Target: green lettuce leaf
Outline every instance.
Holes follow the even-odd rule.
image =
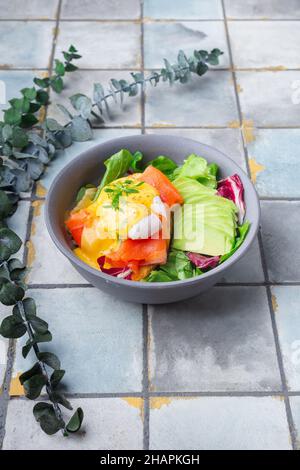
[[[106,170],[100,184],[97,189],[94,199],[95,200],[97,199],[103,187],[124,175],[129,169],[134,161],[135,161],[133,156],[130,151],[126,150],[127,149],[123,149],[118,152],[105,161],[104,164],[106,166]]]
[[[145,280],[147,282],[166,282],[187,279],[203,273],[199,268],[195,267],[184,252],[179,250],[171,250],[169,253],[167,263],[163,265],[161,265],[159,269],[152,271]]]
[[[177,165],[174,161],[169,158],[165,156],[159,156],[154,159],[150,161],[147,165],[148,166],[150,165],[156,168],[166,175],[169,179],[173,179],[174,170],[176,170],[177,166]]]
[[[209,165],[204,158],[199,156],[195,154],[190,154],[184,162],[184,164],[176,169],[173,174],[174,178],[179,177],[185,177],[197,180],[200,183],[211,188],[217,188],[217,180],[216,178],[218,170],[218,166],[214,163]]]
[[[238,231],[238,235],[236,238],[235,243],[233,247],[230,252],[223,255],[220,259],[220,263],[224,262],[225,261],[234,254],[241,245],[245,239],[250,227],[250,223],[249,221],[245,221],[243,225],[237,227]]]

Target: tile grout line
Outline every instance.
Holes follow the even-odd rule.
[[[229,31],[227,21],[226,13],[225,4],[224,0],[221,0],[224,20],[224,24],[228,50],[230,66],[235,96],[239,122],[239,128],[243,145],[244,153],[244,157],[246,165],[248,175],[250,175],[249,164],[247,154],[246,145],[242,129],[242,125],[243,119],[240,102],[238,94],[237,81],[234,66],[233,56],[231,46]]]
[[[4,384],[3,385],[3,392],[0,396],[0,449],[2,449],[5,435],[5,428],[8,405],[10,398],[9,392],[13,369],[17,340],[10,339],[9,344]],[[34,185],[31,191],[29,212],[26,227],[26,232],[24,241],[23,258],[23,264],[27,267],[28,255],[28,244],[31,234],[34,209],[31,199],[35,198],[36,192],[36,185]],[[48,72],[51,76],[53,59],[55,51],[55,45],[57,36],[62,0],[59,0],[56,15],[55,28],[55,32],[53,36],[52,48],[49,60]]]
[[[97,19],[91,18],[62,18],[59,20],[63,23],[81,22],[102,23],[129,23],[138,24],[142,22],[150,24],[153,23],[173,23],[182,22],[187,23],[204,22],[217,22],[221,23],[224,19],[220,18],[151,18],[146,17],[142,19],[138,18],[126,18],[128,19],[114,18]],[[228,22],[260,22],[300,22],[300,18],[237,18],[232,17],[227,19]],[[39,18],[0,18],[0,22],[41,22],[45,23],[50,22],[55,22],[55,18],[45,18],[41,17]]]
[[[219,397],[230,398],[244,398],[283,397],[283,391],[214,391],[192,391],[188,392],[180,391],[162,391],[160,392],[149,392],[149,397],[153,398],[160,397],[167,397],[182,398],[186,397],[197,398],[215,398]],[[65,392],[64,395],[70,399],[90,399],[97,398],[101,399],[110,398],[128,398],[135,397],[143,399],[144,397],[143,392],[77,392],[69,393]],[[11,397],[14,400],[27,400],[27,398],[23,395]],[[300,397],[300,391],[296,392],[290,392],[289,396],[293,396]],[[41,397],[46,398],[46,394],[44,394],[34,401],[38,401]]]
[[[149,324],[148,304],[143,304],[142,309],[143,307],[143,401],[143,450],[149,450],[149,421],[150,417],[149,404],[149,384],[148,361],[148,346]],[[144,14],[144,7],[143,0],[140,0],[140,21],[141,29],[140,34],[141,72],[144,76],[145,71],[144,66],[144,20],[143,22]],[[145,84],[142,85],[140,101],[141,99],[141,133],[145,134]]]
[[[272,293],[270,285],[266,285],[265,289],[266,289],[270,315],[274,339],[277,359],[280,374],[282,385],[285,406],[287,421],[289,429],[291,441],[292,446],[293,450],[297,450],[296,437],[296,431],[292,414],[289,397],[289,393],[283,360],[279,337],[275,315],[275,313],[272,301]],[[264,249],[261,230],[259,230],[258,237],[259,245],[261,253],[262,265],[265,277],[267,284],[269,281],[269,277],[267,263],[265,254]]]

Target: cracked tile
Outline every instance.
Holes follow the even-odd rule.
[[[222,19],[223,16],[221,0],[187,0],[183,3],[182,0],[144,0],[144,14],[145,18],[162,19]]]
[[[226,14],[228,19],[234,18],[235,19],[289,19],[300,19],[300,5],[298,0],[285,0],[284,2],[281,0],[242,0],[244,1],[236,0],[225,0],[225,4]]]
[[[125,79],[129,81],[133,80],[129,71],[85,71],[79,70],[72,74],[71,80],[66,80],[64,90],[58,95],[52,92],[51,97],[53,102],[48,109],[48,113],[49,117],[53,117],[63,124],[69,121],[60,110],[56,106],[57,102],[67,107],[71,113],[77,113],[72,106],[68,97],[78,93],[82,93],[92,98],[93,94],[93,84],[100,82],[106,90],[107,89],[111,78],[119,79]],[[124,97],[124,104],[122,110],[118,101],[117,105],[112,98],[108,100],[110,107],[110,115],[105,114],[104,117],[106,125],[112,126],[129,126],[136,127],[141,126],[141,112],[140,93],[135,97]],[[91,119],[95,127],[101,127],[101,123],[95,119]]]
[[[299,72],[291,71],[274,72],[268,71],[262,72],[237,72],[237,80],[238,84],[243,90],[239,95],[242,114],[244,119],[253,121],[254,126],[260,126],[269,127],[278,126],[291,127],[299,125],[299,105],[296,104],[300,102],[299,95],[300,85],[299,76]]]
[[[174,84],[171,88],[168,83],[162,83],[156,88],[152,88],[148,87],[146,93],[145,114],[146,126],[153,127],[184,126],[205,126],[210,127],[227,126],[229,122],[237,120],[238,116],[234,91],[230,72],[224,71],[211,71],[201,77],[193,76],[189,83],[183,85],[178,83]]]
[[[291,391],[300,391],[300,327],[299,314],[300,292],[300,286],[273,286],[272,289],[273,299],[273,303],[279,338],[288,386]]]
[[[149,128],[145,130],[147,134],[152,134],[161,135],[165,134],[179,136],[196,140],[207,145],[213,146],[226,154],[236,162],[241,167],[245,170],[246,168],[243,146],[240,130],[238,129],[196,129],[156,128]]]
[[[300,188],[299,184],[300,176],[300,162],[299,158],[300,138],[300,129],[255,129],[255,140],[248,145],[248,151],[250,159],[257,164],[259,170],[255,176],[255,181],[256,187],[261,197],[300,197]]]
[[[47,68],[49,64],[52,47],[53,33],[53,28],[55,28],[55,21],[40,22],[4,21],[0,23],[0,31],[1,41],[0,46],[1,68]]]
[[[162,68],[164,58],[168,59],[171,63],[176,60],[179,49],[182,49],[188,55],[192,54],[195,49],[199,50],[202,49],[210,50],[214,48],[219,48],[225,53],[220,58],[220,67],[228,67],[229,63],[227,44],[224,26],[222,22],[180,22],[176,23],[160,22],[158,23],[145,23],[144,29],[145,68]]]
[[[262,217],[262,236],[269,277],[271,282],[296,282],[300,281],[300,273],[299,269],[300,261],[300,244],[298,227],[300,223],[300,203],[295,201],[261,201]]]
[[[150,449],[183,450],[277,450],[282,449],[291,450],[289,430],[285,412],[284,402],[274,397],[203,397],[199,398],[171,398],[168,405],[164,405],[150,410]]]
[[[57,51],[67,48],[69,44],[75,44],[82,58],[76,62],[80,68],[88,68],[92,69],[99,68],[114,68],[119,69],[140,67],[141,58],[140,55],[140,25],[128,22],[112,22],[106,23],[96,22],[74,21],[72,22],[61,22],[57,43]]]
[[[300,33],[299,22],[281,21],[272,22],[272,21],[245,21],[241,22],[228,22],[229,33],[233,56],[233,60],[235,67],[244,68],[265,68],[274,67],[279,69],[284,68],[300,68]]]
[[[140,16],[140,0],[130,0],[128,3],[121,0],[100,0],[102,1],[88,0],[83,1],[81,0],[64,0],[61,13],[61,19],[90,19],[94,20],[119,19],[138,19]]]
[[[138,304],[126,303],[101,291],[94,288],[64,288],[31,290],[27,293],[37,301],[37,311],[41,313],[41,317],[49,323],[49,328],[53,336],[52,342],[41,346],[41,350],[55,352],[62,361],[62,368],[67,371],[63,381],[64,386],[69,393],[121,393],[140,392],[142,388],[143,351],[142,338],[142,306]],[[18,343],[17,353],[13,373],[14,378],[20,372],[28,369],[36,358],[30,354],[25,360],[21,354],[21,347],[23,343],[23,338]]]
[[[35,422],[32,413],[33,404],[29,400],[17,399],[11,400],[8,406],[8,411],[6,423],[6,432],[3,446],[5,450],[53,450],[115,450],[142,449],[143,443],[143,436],[142,421],[138,409],[129,405],[126,401],[120,398],[91,398],[79,399],[70,399],[74,408],[80,406],[84,411],[84,419],[81,431],[67,438],[63,438],[60,433],[52,436],[48,436],[40,430],[39,424]],[[71,415],[68,411],[67,417]],[[100,433],[99,430],[106,430]],[[27,427],[29,422],[31,426]]]
[[[281,383],[278,368],[266,292],[263,287],[238,287],[216,287],[208,292],[188,301],[162,306],[150,306],[151,319],[150,354],[150,372],[151,390],[158,391],[250,391],[281,390]]]

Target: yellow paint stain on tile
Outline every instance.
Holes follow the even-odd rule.
[[[27,252],[27,266],[30,267],[33,265],[36,255],[35,249],[33,244],[31,240],[29,240],[26,242]]]
[[[265,170],[266,167],[263,165],[258,163],[254,158],[250,158],[249,161],[249,167],[252,181],[255,183],[257,178],[258,173],[259,173]]]
[[[41,78],[45,78],[49,77],[49,72],[48,71],[44,71],[40,73]]]
[[[245,142],[246,143],[250,143],[255,140],[254,129],[254,125],[253,120],[243,120],[241,128],[242,130]]]
[[[33,202],[32,205],[34,209],[34,217],[39,217],[41,214],[41,208],[44,203],[44,201],[38,200],[37,200]]]
[[[46,115],[46,110],[45,106],[42,106],[39,111],[38,114],[38,119],[39,123],[43,123],[45,119]]]
[[[285,401],[284,400],[284,396],[280,395],[278,396],[276,396],[272,397],[272,398],[281,402]]]
[[[36,195],[39,197],[45,197],[47,193],[47,191],[45,187],[43,186],[41,182],[38,182],[36,186]]]
[[[31,236],[35,235],[36,231],[36,225],[33,221],[31,227]]]
[[[278,307],[278,303],[275,295],[273,294],[272,293],[271,298],[272,306],[275,313],[277,311]]]
[[[242,89],[241,85],[237,84],[237,91],[238,93],[242,93],[243,91],[243,87]]]
[[[168,123],[160,122],[158,123],[153,123],[152,126],[154,128],[171,128],[175,126],[173,125]]]
[[[164,406],[168,406],[172,401],[172,399],[168,397],[154,397],[150,398],[150,408],[153,409],[159,409]]]
[[[234,121],[230,121],[228,124],[228,127],[233,128],[239,128],[240,126],[240,122],[237,120],[232,120]]]
[[[10,385],[9,394],[11,396],[23,396],[24,394],[24,389],[19,380],[21,373],[17,373],[17,375],[16,376],[12,378]]]
[[[143,421],[144,417],[144,401],[142,398],[138,397],[125,397],[123,398],[122,398],[128,405],[137,409],[140,411],[140,416]]]

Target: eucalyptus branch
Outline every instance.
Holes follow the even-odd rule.
[[[188,83],[193,73],[199,76],[204,75],[209,69],[209,65],[218,65],[219,61],[219,56],[223,54],[220,50],[215,48],[210,53],[203,50],[197,51],[196,49],[191,57],[187,57],[181,49],[178,54],[176,63],[172,64],[166,59],[164,59],[164,67],[158,72],[154,71],[146,78],[142,72],[132,72],[131,74],[133,81],[129,82],[124,79],[119,80],[112,78],[106,91],[100,82],[94,84],[93,95],[93,99],[80,93],[74,95],[69,98],[72,106],[80,114],[74,116],[66,107],[59,104],[57,106],[66,116],[70,121],[65,125],[65,129],[70,130],[74,140],[89,140],[92,135],[90,121],[92,117],[96,118],[101,124],[105,121],[105,117],[110,118],[110,105],[109,100],[113,99],[114,103],[119,102],[122,109],[123,107],[125,95],[131,97],[135,96],[149,84],[155,87],[160,81],[167,82],[171,85],[178,80],[182,84]],[[52,118],[50,123],[47,119],[45,125],[47,129],[48,121],[52,129],[60,129],[60,125]]]
[[[25,359],[32,349],[37,360],[33,366],[19,377],[20,382],[23,386],[26,397],[33,400],[40,395],[44,387],[51,403],[41,401],[34,406],[33,412],[42,429],[48,434],[53,434],[60,430],[66,435],[70,432],[75,432],[80,429],[83,418],[81,407],[77,409],[66,425],[59,405],[72,410],[72,406],[58,388],[65,372],[60,367],[60,362],[57,356],[50,352],[41,352],[38,344],[51,341],[52,337],[47,323],[36,315],[36,307],[34,299],[25,297],[25,286],[24,281],[25,267],[18,259],[10,257],[20,249],[22,243],[19,237],[7,227],[6,221],[16,210],[20,192],[29,190],[34,182],[42,173],[45,166],[55,153],[56,149],[61,147],[57,133],[53,138],[53,142],[44,138],[42,126],[38,125],[37,112],[49,102],[49,93],[45,89],[51,87],[54,91],[59,93],[63,87],[62,77],[65,73],[74,71],[76,67],[71,61],[80,57],[72,45],[67,52],[64,52],[65,62],[55,61],[55,72],[52,76],[42,79],[34,77],[34,82],[39,88],[32,87],[21,90],[23,97],[10,100],[10,108],[4,111],[4,122],[0,122],[0,183],[0,302],[5,305],[13,306],[12,313],[2,321],[0,328],[0,334],[7,338],[19,338],[27,334],[29,338],[21,351]],[[49,369],[53,370],[50,376]],[[30,127],[29,131],[24,129]]]

